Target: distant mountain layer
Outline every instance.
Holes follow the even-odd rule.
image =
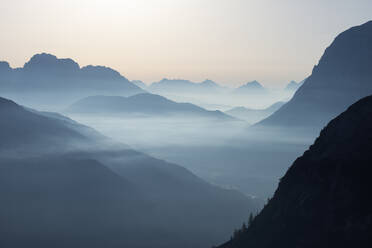
[[[239,94],[262,94],[267,93],[267,89],[264,88],[260,83],[255,80],[256,81],[249,82],[245,84],[234,90],[234,93]]]
[[[82,99],[70,106],[67,111],[71,113],[105,114],[106,115],[114,114],[119,115],[135,115],[158,116],[162,116],[167,115],[187,117],[189,116],[220,119],[233,120],[234,118],[219,111],[209,111],[195,105],[188,103],[179,103],[171,101],[164,97],[153,94],[145,93],[128,97],[112,96],[93,96]]]
[[[229,230],[238,224],[247,214],[247,210],[256,211],[258,206],[254,201],[235,191],[218,188],[203,181],[182,167],[159,160],[130,149],[125,145],[116,143],[93,130],[58,114],[41,112],[27,109],[7,99],[0,98],[0,138],[0,196],[2,200],[0,206],[0,239],[1,247],[61,247],[144,247],[202,247],[209,246],[229,235]]]
[[[372,201],[369,196],[372,185],[371,177],[372,171],[372,96],[368,96],[354,104],[346,111],[332,121],[323,129],[313,145],[300,157],[293,164],[281,180],[274,196],[257,217],[253,221],[248,228],[236,233],[235,238],[220,247],[222,248],[290,248],[301,247],[305,248],[316,247],[322,248],[335,247],[354,247],[367,248],[372,246]]]
[[[143,82],[140,80],[135,80],[131,81],[131,82],[136,85],[142,89],[146,89],[147,87],[147,85]]]
[[[230,115],[239,119],[245,120],[251,123],[254,123],[259,121],[267,117],[276,111],[286,103],[284,102],[277,102],[265,109],[251,109],[243,107],[236,107],[231,109],[227,111],[224,112],[229,115]]]
[[[312,74],[297,91],[292,99],[278,111],[266,119],[259,123],[259,125],[266,126],[304,126],[315,127],[319,129],[325,125],[328,121],[343,111],[350,105],[365,96],[372,94],[372,20],[362,25],[354,27],[338,35],[331,45],[326,49],[318,65],[314,67]]]
[[[303,84],[304,80],[302,81],[297,83],[296,81],[292,81],[290,82],[286,85],[285,90],[291,91],[295,91]]]
[[[156,92],[161,93],[161,92],[170,93],[216,93],[225,89],[216,83],[208,79],[200,83],[198,83],[192,82],[188,80],[178,79],[162,79],[161,81],[152,83],[149,87],[149,90],[156,93]]]
[[[43,53],[34,55],[22,68],[11,69],[7,62],[0,62],[0,90],[7,92],[32,93],[44,92],[57,93],[61,90],[65,92],[78,91],[83,95],[88,93],[89,95],[93,92],[98,93],[116,92],[116,94],[131,95],[138,93],[145,92],[129,81],[118,72],[110,68],[102,66],[95,66],[89,65],[81,68],[76,62],[71,59],[60,59],[55,56],[50,54]]]

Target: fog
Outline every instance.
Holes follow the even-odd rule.
[[[67,114],[71,118],[94,128],[111,138],[127,144],[134,149],[164,160],[178,164],[190,170],[213,184],[229,188],[236,188],[248,195],[264,198],[271,196],[280,178],[291,164],[315,138],[300,130],[276,129],[260,129],[251,127],[246,121],[213,121],[200,118],[164,117],[145,117],[137,118],[105,116],[82,114]],[[294,131],[297,135],[289,135]]]
[[[248,108],[257,109],[262,109],[266,108],[272,104],[279,101],[288,101],[293,95],[295,91],[291,91],[279,89],[270,89],[267,93],[263,94],[233,94],[233,89],[226,89],[222,92],[212,93],[205,92],[199,94],[194,92],[192,93],[185,91],[184,92],[181,90],[177,92],[153,91],[153,93],[157,93],[162,95],[174,101],[179,102],[189,102],[210,110],[218,110],[225,111],[230,109],[234,107],[243,106]]]

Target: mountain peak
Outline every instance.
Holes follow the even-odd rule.
[[[300,87],[301,83],[297,83],[297,82],[293,80],[291,81],[286,85],[285,90],[296,90]]]
[[[253,81],[248,82],[244,85],[242,86],[256,87],[263,88],[263,87],[257,80],[253,80]]]
[[[52,70],[73,71],[77,71],[81,68],[80,67],[76,62],[69,58],[64,59],[60,59],[58,58],[54,55],[46,53],[42,53],[40,54],[36,54],[33,56],[31,58],[28,62],[26,62],[23,68],[25,70],[33,70],[35,69],[48,71]]]
[[[306,127],[313,129],[317,131],[327,123],[331,119],[339,114],[352,104],[363,97],[372,94],[372,21],[362,25],[351,28],[343,32],[336,37],[330,46],[326,49],[317,66],[315,66],[312,73],[294,95],[285,107],[281,109],[266,119],[259,123],[259,125],[266,126],[278,126],[287,127],[291,126]]]
[[[211,80],[207,79],[202,82],[200,84],[204,86],[213,87],[217,87],[218,85],[218,84]]]

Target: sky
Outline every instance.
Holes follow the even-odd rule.
[[[228,86],[236,86],[255,79],[269,87],[281,87],[291,80],[299,81],[310,75],[312,68],[317,63],[325,49],[339,33],[353,26],[358,25],[372,19],[372,0],[212,0],[1,0],[0,17],[0,60],[8,61],[12,67],[20,67],[36,53],[45,52],[53,54],[61,58],[72,58],[82,66],[90,64],[110,66],[131,80],[143,80],[146,84],[166,78],[180,78],[195,81],[202,81],[207,78]]]

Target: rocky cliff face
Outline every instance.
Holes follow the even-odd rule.
[[[281,247],[285,248],[298,247],[304,248],[317,247],[372,247],[372,201],[370,197],[372,166],[372,95],[357,102],[346,111],[332,121],[324,128],[315,142],[303,155],[297,159],[280,182],[274,196],[246,230],[236,238],[221,246],[221,248],[236,248],[245,247],[262,248]]]

